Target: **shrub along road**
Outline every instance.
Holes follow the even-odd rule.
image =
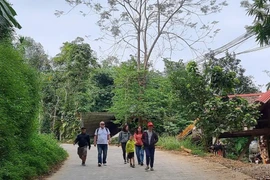
[[[144,179],[151,180],[234,180],[250,180],[250,177],[238,172],[231,170],[217,163],[210,163],[203,159],[198,157],[188,156],[181,155],[159,150],[156,150],[156,156],[155,171],[151,172],[152,171],[147,172],[144,170],[145,166],[142,167],[137,165],[134,169],[129,167],[129,164],[123,164],[121,148],[110,146],[108,153],[108,162],[106,167],[97,167],[97,149],[92,145],[92,149],[88,151],[88,156],[86,166],[81,166],[81,162],[76,153],[77,146],[75,146],[68,144],[62,144],[63,148],[67,150],[69,154],[69,157],[60,170],[47,179],[52,180],[77,180],[75,179],[86,180],[92,179],[99,180],[140,180]]]

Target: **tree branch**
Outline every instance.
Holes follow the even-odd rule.
[[[137,24],[134,18],[131,14],[129,10],[128,9],[125,4],[124,4],[119,1],[117,1],[119,5],[121,5],[126,11],[131,19],[136,30],[138,30]]]
[[[144,67],[146,70],[147,64],[148,62],[151,54],[158,40],[167,24],[174,16],[178,11],[182,8],[185,1],[186,0],[183,0],[179,6],[168,18],[163,25],[154,41],[151,46],[146,58],[146,62],[144,62]]]

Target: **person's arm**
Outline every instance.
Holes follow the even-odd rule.
[[[107,127],[108,133],[107,138],[109,145],[111,141],[111,139],[110,132],[108,128]]]
[[[129,153],[129,143],[130,145],[129,140],[126,144],[126,148],[125,146],[126,150],[126,153]]]
[[[147,132],[143,132],[142,137],[143,146],[144,145],[146,145],[145,137],[145,133]]]
[[[157,143],[159,139],[157,134],[155,132],[154,135],[154,144],[156,144]]]
[[[132,133],[128,132],[128,139],[130,139],[131,134]]]
[[[90,141],[90,136],[88,134],[87,140],[89,148],[90,150],[91,146]]]
[[[135,132],[134,135],[135,145],[137,142],[137,134]]]
[[[97,130],[95,130],[94,139],[94,146],[96,146],[97,142]]]
[[[119,147],[122,139],[122,130],[119,134],[118,141],[118,142]]]
[[[79,140],[79,135],[77,135],[76,139],[74,141],[73,145],[77,144],[77,143]]]

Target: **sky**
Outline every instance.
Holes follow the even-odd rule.
[[[102,35],[98,26],[96,25],[97,17],[91,14],[85,17],[81,15],[80,10],[87,10],[84,6],[80,6],[65,15],[58,17],[54,16],[55,10],[69,11],[72,8],[63,0],[9,0],[18,15],[16,18],[22,26],[22,29],[16,31],[18,35],[28,36],[33,38],[36,42],[40,42],[43,46],[45,51],[51,58],[60,52],[60,48],[64,42],[71,41],[78,37],[83,37],[85,40],[97,54],[100,59],[112,54],[106,54],[106,49],[110,46],[104,42],[94,41],[94,40]],[[214,19],[219,21],[216,27],[217,28],[221,29],[212,42],[207,45],[209,49],[216,49],[245,33],[245,25],[252,25],[253,18],[246,15],[246,11],[240,5],[240,1],[236,0],[228,0],[228,6],[223,9],[220,13],[209,16],[209,21]],[[264,71],[266,70],[270,70],[269,64],[267,63],[270,56],[270,47],[262,50],[245,54],[239,55],[236,57],[242,60],[241,64],[246,70],[246,75],[253,76],[255,84],[264,86],[260,90],[265,91],[264,85],[270,82],[270,79]],[[258,43],[255,42],[255,38],[250,38],[250,39],[239,45],[228,51],[237,53],[259,47]],[[174,60],[183,59],[186,61],[196,58],[190,50],[186,49],[181,52],[174,54],[173,58]],[[164,66],[163,61],[159,60],[154,62],[154,67],[159,70],[163,70]],[[218,55],[223,56],[224,54]]]

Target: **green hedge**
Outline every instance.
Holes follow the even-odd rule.
[[[61,148],[58,144],[56,140],[54,140],[52,136],[48,135],[41,135],[35,134],[31,139],[29,146],[24,149],[20,151],[13,151],[9,153],[11,154],[10,158],[3,161],[0,170],[0,179],[10,180],[14,180],[31,179],[40,175],[46,174],[53,166],[58,164],[65,160],[67,156],[67,152]]]
[[[0,179],[9,180],[15,180],[30,179],[34,177],[45,173],[49,171],[50,167],[62,161],[67,157],[67,153],[63,150],[51,136],[37,134],[37,129],[38,125],[37,116],[40,101],[39,92],[39,77],[37,72],[29,67],[24,61],[22,57],[9,42],[1,42],[0,45],[0,122]]]

